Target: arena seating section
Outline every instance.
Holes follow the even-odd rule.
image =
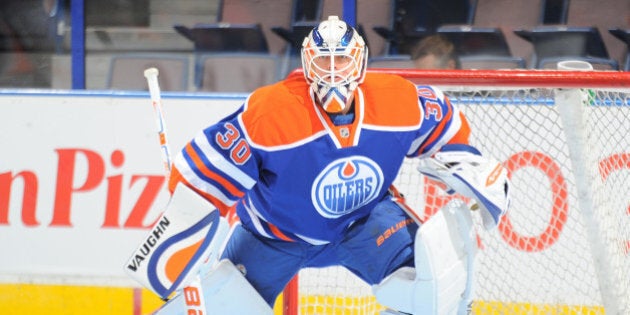
[[[443,34],[455,44],[463,69],[488,69],[517,68],[544,69],[553,68],[558,61],[568,59],[586,60],[594,64],[596,69],[609,70],[628,70],[627,46],[629,39],[627,17],[617,13],[618,17],[610,17],[611,8],[589,6],[588,1],[564,0],[510,1],[508,6],[497,0],[451,0],[447,1],[415,0],[374,0],[370,1],[357,1],[357,27],[368,43],[370,50],[370,67],[410,67],[409,50],[412,45],[426,36],[437,33]],[[255,23],[263,28],[259,35],[269,44],[268,54],[275,55],[278,62],[277,75],[266,77],[270,80],[280,79],[293,69],[300,66],[299,48],[304,37],[315,24],[324,17],[335,12],[341,12],[341,0],[284,0],[285,5],[280,13],[277,6],[270,7],[243,0],[220,0],[221,11],[216,23]],[[201,53],[206,57],[219,52],[223,58],[229,58],[223,46],[211,51],[206,49]],[[610,6],[626,6],[625,14],[629,14],[627,2],[612,0]],[[234,58],[244,59],[242,48],[233,51]],[[204,66],[197,63],[194,71],[204,73]],[[231,26],[217,29],[229,33]],[[597,10],[603,10],[600,16],[595,16]],[[201,88],[198,78],[196,87]]]
[[[627,0],[612,0],[596,2],[583,0],[357,0],[357,28],[369,45],[370,67],[410,67],[409,50],[418,40],[439,32],[454,42],[464,69],[545,69],[554,68],[558,61],[568,59],[586,60],[594,64],[596,69],[630,71],[630,5]],[[173,59],[188,58],[170,89],[189,91],[247,92],[255,85],[275,82],[300,65],[299,50],[303,38],[316,23],[326,16],[342,13],[342,0],[285,0],[263,1],[239,0],[193,0],[178,2],[177,6],[162,0],[146,0],[149,21],[145,28],[87,27],[88,65],[102,65],[100,72],[87,68],[88,88],[113,88],[134,90],[140,88],[136,85],[117,81],[131,77],[114,71],[126,70],[133,71],[132,67],[118,67],[114,64],[130,59],[173,69]],[[69,33],[67,28],[65,35],[58,38],[52,69],[52,88],[68,88]],[[245,82],[250,75],[250,81],[240,86],[207,81],[213,78],[234,82]],[[215,66],[222,63],[234,69],[222,70]],[[90,76],[91,71],[103,74],[101,78]],[[212,6],[211,12],[200,10],[202,6]],[[271,74],[251,74],[269,70]],[[125,43],[116,42],[120,38],[125,38]],[[246,72],[245,67],[257,69]],[[126,32],[125,37],[115,32]]]

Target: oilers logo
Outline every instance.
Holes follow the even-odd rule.
[[[323,169],[314,181],[311,192],[312,201],[316,209],[323,217],[330,218],[336,218],[354,211],[364,205],[375,199],[383,185],[383,176],[380,167],[373,161],[365,157],[356,156],[335,160]]]

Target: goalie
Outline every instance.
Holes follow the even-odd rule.
[[[237,111],[203,130],[183,148],[175,160],[169,186],[174,193],[165,213],[195,209],[189,225],[206,220],[206,225],[218,224],[213,214],[225,215],[234,207],[241,221],[233,226],[220,252],[214,251],[220,263],[209,268],[200,281],[208,313],[245,314],[269,314],[277,296],[301,268],[342,265],[375,288],[377,299],[391,309],[389,314],[454,314],[465,309],[470,299],[472,261],[475,249],[471,247],[471,223],[468,207],[450,205],[425,223],[419,222],[392,187],[405,157],[422,159],[421,172],[445,183],[451,189],[476,201],[485,226],[491,230],[509,207],[509,182],[506,169],[499,163],[485,157],[468,143],[470,129],[465,117],[438,88],[417,85],[398,76],[366,72],[368,49],[358,32],[335,16],[331,16],[311,31],[304,40],[302,50],[303,75],[292,75],[281,82],[255,90]],[[187,283],[205,257],[211,240],[223,244],[216,228],[193,243],[200,244],[179,277],[157,293],[164,297]],[[180,293],[157,314],[185,314],[183,302],[192,298]],[[195,233],[166,232],[158,242],[176,243],[175,238]],[[133,275],[137,278],[151,278],[164,263],[148,264],[148,275]],[[157,282],[143,281],[148,287]],[[150,255],[168,250],[154,250]]]

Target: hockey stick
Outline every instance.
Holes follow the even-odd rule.
[[[158,78],[159,72],[157,68],[149,68],[144,71],[144,75],[147,81],[152,104],[156,117],[157,130],[162,153],[162,158],[166,173],[166,177],[170,176],[171,166],[171,155],[166,136],[166,127],[164,117],[164,112],[162,107],[161,94]]]
[[[158,68],[149,68],[144,71],[144,75],[147,81],[152,104],[156,117],[157,130],[167,181],[171,171],[171,155],[166,134],[166,127],[161,98],[161,93],[158,79],[159,73]],[[183,290],[187,312],[189,314],[203,314],[206,309],[199,275],[195,275],[193,280]]]

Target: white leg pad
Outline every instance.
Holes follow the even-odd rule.
[[[274,313],[270,307],[233,264],[230,260],[225,259],[220,261],[210,273],[201,280],[201,284],[206,307],[206,314],[253,314],[270,315]],[[178,294],[160,309],[153,314],[155,315],[187,315],[184,294]]]
[[[474,243],[474,233],[470,211],[463,203],[456,201],[450,203],[421,226],[417,233],[415,241],[415,268],[405,267],[397,270],[379,284],[372,288],[379,303],[404,313],[428,315],[463,314],[471,300],[472,288],[473,262],[476,251]]]

